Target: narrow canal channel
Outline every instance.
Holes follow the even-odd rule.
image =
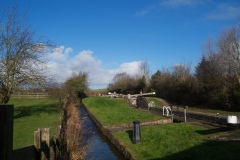
[[[118,152],[118,151],[100,131],[97,127],[94,122],[87,113],[87,112],[84,106],[81,105],[80,107],[80,111],[81,115],[80,114],[80,119],[84,119],[83,128],[84,126],[84,131],[83,140],[87,141],[86,147],[89,147],[90,150],[85,159],[86,160],[123,160],[124,158],[122,154]]]

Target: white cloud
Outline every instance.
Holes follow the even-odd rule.
[[[93,89],[101,87],[106,87],[117,73],[125,72],[131,75],[135,75],[137,72],[139,67],[140,61],[137,61],[125,63],[120,64],[117,68],[108,70],[103,68],[103,65],[101,61],[93,56],[93,52],[90,50],[84,50],[73,56],[69,56],[69,55],[73,50],[70,48],[65,48],[64,46],[60,46],[60,47],[54,49],[52,53],[49,54],[50,62],[48,63],[48,67],[50,71],[50,74],[54,76],[56,80],[60,82],[64,82],[71,74],[73,72],[78,72],[83,71],[88,73],[89,75],[89,82],[90,88],[94,88]]]
[[[84,50],[80,52],[75,56],[74,57],[74,58],[69,59],[70,63],[71,63],[70,68],[71,70],[76,71],[82,70],[83,71],[89,72],[100,67],[101,67],[102,63],[101,61],[94,58],[92,54],[93,54],[93,52],[89,50]]]
[[[140,11],[138,11],[133,15],[136,17],[144,17],[151,13],[152,12],[154,12],[156,10],[157,6],[158,5],[153,5],[151,6],[150,6]]]
[[[211,12],[209,13],[207,17],[208,19],[223,20],[228,20],[236,18],[239,18],[240,12],[240,6],[234,6],[227,4],[222,4],[218,5],[216,9],[215,9]]]
[[[139,66],[141,62],[139,61],[133,61],[135,62],[124,63],[119,66],[120,67],[116,69],[115,72],[115,73],[119,73],[126,72],[130,75],[132,75],[136,74],[139,68]]]
[[[205,2],[198,0],[163,0],[161,1],[160,1],[149,6],[148,6],[141,10],[136,12],[134,15],[134,16],[139,17],[145,17],[150,14],[157,13],[164,7],[168,9],[171,8],[177,8],[186,6],[190,7],[188,6],[195,6],[200,5],[206,3],[207,3],[208,0],[203,1]]]
[[[61,61],[66,61],[68,54],[73,51],[71,48],[66,48],[66,50],[64,46],[59,46],[61,47],[55,47],[57,48],[53,49],[53,52],[49,53],[49,58],[55,60],[55,61],[59,61],[63,62]]]
[[[177,7],[187,6],[191,6],[199,4],[203,3],[201,2],[203,1],[195,0],[166,0],[162,2],[162,5],[166,7],[176,8]]]

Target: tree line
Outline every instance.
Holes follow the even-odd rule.
[[[194,69],[188,64],[175,65],[170,68],[158,70],[149,79],[147,74],[140,74],[137,76],[131,76],[126,73],[120,73],[116,75],[108,86],[108,91],[114,91],[125,94],[128,93],[138,93],[141,91],[146,92],[155,91],[157,96],[166,99],[173,103],[178,104],[215,109],[219,109],[235,111],[240,111],[240,23],[238,24],[226,29],[219,34],[217,40],[208,39],[204,47],[202,56],[200,61]]]

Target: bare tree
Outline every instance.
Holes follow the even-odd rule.
[[[240,84],[240,22],[239,24],[232,27],[228,29],[221,33],[218,39],[217,46],[218,44],[219,51],[223,58],[223,61],[227,67],[229,74],[233,74],[237,79],[239,84]]]
[[[147,61],[145,60],[146,61],[141,61],[141,63],[139,65],[139,77],[142,78],[144,76],[145,77],[147,82],[149,82],[150,78],[150,76],[149,65]]]
[[[53,45],[46,39],[42,37],[37,36],[34,31],[30,30],[30,26],[28,25],[28,21],[25,15],[18,13],[17,8],[16,4],[12,7],[10,7],[4,11],[3,15],[0,20],[0,83],[0,103],[4,104],[8,102],[13,90],[22,85],[36,84],[40,85],[44,83],[47,77],[45,73],[46,69],[46,62],[45,55]]]
[[[148,91],[150,84],[150,74],[148,62],[145,60],[146,61],[141,61],[141,63],[139,65],[139,74],[135,77],[138,79],[138,83],[139,87],[138,86],[139,91],[146,92]]]

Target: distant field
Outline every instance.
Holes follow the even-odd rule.
[[[9,104],[14,104],[14,120],[13,147],[16,148],[22,147],[24,146],[33,144],[33,139],[34,131],[38,130],[38,128],[50,128],[51,136],[53,136],[56,130],[56,128],[58,124],[60,115],[60,111],[57,106],[57,100],[49,99],[17,99],[14,98],[10,99]]]

